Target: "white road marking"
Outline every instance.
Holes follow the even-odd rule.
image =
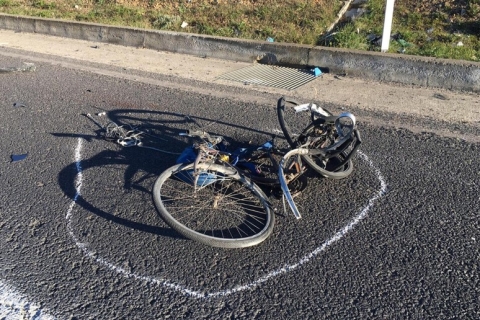
[[[83,251],[85,255],[94,260],[98,263],[126,277],[148,282],[154,284],[164,286],[181,292],[187,295],[197,298],[211,298],[230,295],[242,291],[252,289],[269,280],[270,279],[294,270],[306,263],[310,261],[316,256],[341,239],[366,217],[370,209],[373,207],[374,203],[386,193],[387,186],[381,173],[374,165],[370,159],[363,152],[357,151],[360,156],[374,171],[378,180],[380,181],[380,188],[368,201],[366,205],[351,221],[313,251],[307,254],[296,263],[292,264],[286,264],[282,267],[272,271],[252,282],[243,285],[239,285],[232,289],[209,292],[198,291],[173,282],[167,279],[158,278],[136,274],[128,271],[99,257],[93,252],[88,250],[88,244],[80,242],[74,233],[71,224],[71,218],[74,207],[79,196],[83,185],[83,173],[81,163],[82,138],[79,138],[77,146],[75,150],[75,160],[77,171],[75,184],[76,188],[76,193],[68,209],[66,216],[68,230],[76,245]]]
[[[16,320],[20,319],[25,320],[47,320],[53,319],[55,318],[46,313],[36,305],[27,300],[28,299],[15,292],[12,287],[0,281],[0,320]]]

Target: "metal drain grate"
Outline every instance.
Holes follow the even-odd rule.
[[[316,78],[314,74],[311,70],[303,69],[297,69],[277,66],[269,65],[255,64],[255,65],[242,68],[222,75],[217,78],[221,79],[242,82],[246,84],[255,84],[273,87],[282,88],[289,90],[295,89],[315,79]]]

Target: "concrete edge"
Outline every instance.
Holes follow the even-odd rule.
[[[0,28],[20,32],[34,33],[127,46],[138,47],[156,50],[245,62],[259,61],[263,63],[291,66],[317,66],[327,72],[347,74],[351,76],[370,80],[475,92],[480,92],[480,63],[394,54],[390,54],[333,48],[248,40],[185,33],[112,26],[107,25],[12,15],[0,13]]]

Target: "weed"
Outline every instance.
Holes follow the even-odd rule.
[[[39,1],[34,1],[32,6],[35,8],[46,10],[51,10],[56,8],[56,4],[52,2],[48,2],[41,0],[37,0]]]
[[[158,29],[170,29],[174,28],[175,25],[180,23],[180,17],[176,15],[167,15],[159,14],[151,23],[152,27]]]
[[[342,48],[347,48],[364,50],[368,50],[369,46],[366,38],[363,34],[356,32],[356,26],[352,23],[348,23],[336,34],[333,40],[329,45]]]
[[[0,0],[0,7],[9,7],[13,5],[12,1],[10,0]]]
[[[368,0],[365,14],[352,22],[340,25],[336,28],[334,36],[325,37],[325,31],[334,20],[344,1],[340,0],[290,0],[281,2],[276,0],[149,0],[92,0],[78,1],[83,10],[74,9],[73,0],[0,0],[0,11],[5,13],[94,22],[100,23],[196,33],[212,35],[253,39],[264,41],[270,36],[276,42],[285,42],[314,45],[324,45],[355,49],[380,51],[379,40],[382,36],[386,0]],[[403,52],[407,54],[480,61],[480,0],[438,1],[398,0],[395,4],[392,32],[393,37],[390,46],[390,52]],[[185,20],[188,24],[188,29],[182,29],[180,24]]]

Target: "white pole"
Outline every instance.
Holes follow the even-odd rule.
[[[384,52],[388,51],[390,41],[390,37],[392,25],[393,14],[394,4],[395,0],[387,0],[386,4],[385,17],[384,25],[383,34],[382,38],[381,51]]]

